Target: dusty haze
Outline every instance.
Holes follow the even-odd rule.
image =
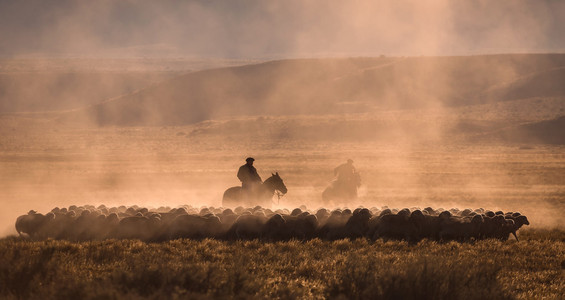
[[[423,2],[410,0],[392,1],[352,1],[337,3],[322,1],[264,1],[254,0],[232,1],[144,1],[138,0],[120,1],[106,0],[86,3],[79,1],[20,1],[2,0],[0,4],[0,54],[15,56],[35,54],[60,54],[121,56],[142,55],[146,56],[187,55],[246,58],[327,55],[442,55],[527,52],[552,52],[565,50],[565,42],[561,35],[565,30],[562,20],[565,16],[565,4],[561,1],[548,0],[538,1],[527,0],[496,2],[484,0],[472,1],[458,1],[436,0]]]
[[[45,213],[54,207],[87,204],[158,206],[187,204],[220,206],[223,190],[239,183],[234,175],[246,156],[254,156],[262,179],[278,170],[290,190],[278,206],[306,205],[313,210],[321,206],[464,207],[524,212],[535,226],[565,226],[559,213],[565,206],[565,157],[562,131],[565,115],[565,54],[564,26],[565,5],[561,0],[500,2],[486,1],[356,1],[331,5],[323,1],[186,1],[97,1],[89,4],[76,1],[0,1],[0,148],[0,200],[7,207],[0,212],[0,234],[13,233],[14,219],[32,209]],[[321,193],[332,179],[333,168],[352,157],[364,183],[356,203],[321,203]]]

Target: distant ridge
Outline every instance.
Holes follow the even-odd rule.
[[[258,64],[201,71],[180,76],[162,83],[125,96],[63,115],[62,120],[88,121],[100,126],[193,124],[205,120],[223,117],[265,115],[333,114],[347,112],[365,112],[376,110],[425,108],[430,107],[455,107],[536,97],[555,96],[565,96],[565,54],[517,54],[513,55],[491,55],[460,57],[356,58],[334,59],[303,59],[274,61]]]
[[[521,125],[513,128],[507,129],[499,133],[497,137],[505,141],[510,142],[529,144],[536,143],[542,144],[565,145],[565,116],[563,116],[552,120],[544,121]]]

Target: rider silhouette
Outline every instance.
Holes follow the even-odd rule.
[[[350,198],[357,198],[357,188],[359,184],[359,175],[353,165],[353,160],[349,159],[348,158],[347,163],[340,165],[334,169],[334,176],[336,176],[336,180],[335,184],[337,188],[343,192]]]
[[[350,182],[354,180],[354,178],[356,171],[354,166],[353,165],[353,160],[349,159],[348,158],[347,163],[340,165],[334,169],[334,174],[339,182]]]
[[[239,169],[237,175],[238,179],[242,182],[242,191],[250,195],[256,192],[257,188],[262,184],[262,180],[257,171],[255,167],[253,166],[254,158],[248,157],[246,160],[246,164],[242,165]]]

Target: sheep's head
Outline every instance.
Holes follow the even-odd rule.
[[[448,211],[442,211],[439,215],[438,217],[441,219],[448,219],[453,215]]]
[[[371,212],[368,209],[364,208],[359,210],[353,213],[361,219],[365,220],[369,220],[372,216]]]
[[[286,223],[286,220],[279,214],[274,214],[269,220],[269,224],[273,225],[277,225],[278,226],[282,225]]]
[[[401,210],[396,214],[403,217],[409,217],[410,215],[410,210],[406,208],[405,208]]]
[[[54,220],[55,218],[55,214],[52,212],[50,212],[45,215],[46,220]]]
[[[520,215],[514,219],[515,223],[519,226],[526,225],[530,225],[530,224],[526,216],[522,215]]]
[[[206,218],[206,223],[209,225],[214,225],[219,226],[221,225],[221,221],[218,216],[212,215]]]
[[[410,220],[410,222],[419,227],[422,225],[425,219],[424,215],[421,210],[416,210],[411,213],[409,218]]]
[[[386,209],[385,209],[380,213],[380,217],[381,216],[387,215],[392,213],[392,211],[388,208]]]
[[[327,209],[323,208],[321,209],[320,209],[316,212],[316,216],[321,217],[325,217],[329,216],[329,211],[328,213]]]
[[[424,212],[425,211],[429,214],[433,214],[435,212],[433,208],[429,207],[425,207],[427,208],[424,208]]]
[[[317,219],[316,215],[311,215],[311,214],[307,216],[306,215],[305,219],[308,223],[309,224],[313,226],[315,228],[318,224],[318,217]]]
[[[464,209],[461,213],[461,216],[469,216],[472,212],[472,210],[467,208],[468,209]]]
[[[291,213],[291,216],[297,216],[301,214],[302,212],[303,211],[299,208],[295,208]]]
[[[227,208],[229,209],[225,209],[222,213],[222,215],[233,215],[234,213],[231,209]]]
[[[116,214],[118,213],[112,213],[108,215],[107,220],[110,221],[118,221],[119,219],[118,215]]]
[[[480,215],[476,215],[471,219],[471,223],[476,224],[480,224],[484,223],[484,218]]]

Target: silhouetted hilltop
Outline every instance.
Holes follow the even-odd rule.
[[[192,71],[231,66],[249,64],[250,60],[242,60],[181,58],[92,58],[38,57],[32,58],[0,59],[0,113],[10,113],[56,111],[84,108],[89,105],[95,105],[107,100],[130,94],[140,89],[146,88],[157,82],[161,82]]]
[[[538,97],[556,97],[565,95],[565,67],[558,68],[540,71],[518,78],[511,82],[494,87],[486,92],[486,98],[500,101]]]
[[[66,70],[62,72],[0,72],[0,113],[57,111],[81,108],[90,105],[99,104],[103,100],[129,94],[136,90],[170,78],[174,75],[161,72],[108,72],[70,71]]]
[[[215,69],[187,74],[128,95],[68,114],[65,119],[90,120],[99,125],[146,125],[191,124],[205,120],[223,117],[264,115],[337,114],[345,112],[367,112],[379,110],[466,106],[535,97],[565,96],[565,89],[562,84],[565,80],[565,54],[525,54],[521,55],[495,55],[460,57],[361,58],[282,60],[253,65]]]
[[[564,132],[565,126],[565,115],[556,119],[526,124],[504,130],[497,134],[496,137],[505,141],[528,144],[533,143],[548,144],[561,145],[565,145],[565,136]]]

